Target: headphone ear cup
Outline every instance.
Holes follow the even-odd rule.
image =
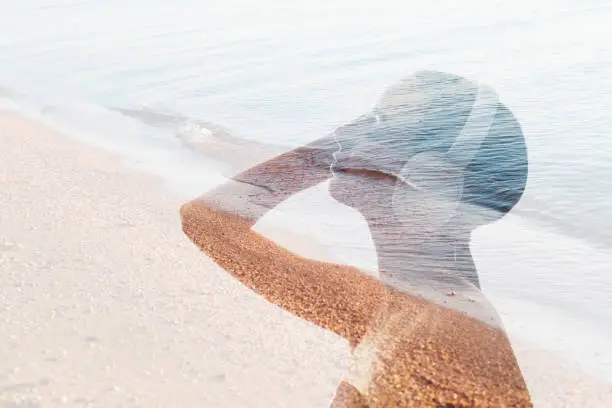
[[[428,229],[435,229],[443,226],[455,215],[461,199],[463,190],[463,171],[447,161],[441,153],[435,152],[424,152],[413,156],[401,170],[400,175],[404,182],[397,182],[392,199],[392,208],[400,222],[405,220],[411,223],[418,222]]]

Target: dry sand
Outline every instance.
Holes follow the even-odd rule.
[[[81,145],[37,124],[5,114],[0,117],[0,351],[0,407],[198,407],[323,407],[330,401],[347,364],[348,347],[342,339],[286,313],[247,290],[207,259],[182,233],[179,215],[180,202],[161,188],[159,180],[123,167],[113,155]]]
[[[340,337],[303,321],[256,296],[204,256],[182,233],[178,209],[182,203],[163,190],[156,178],[125,168],[113,155],[78,144],[43,126],[9,114],[0,115],[0,371],[0,407],[176,407],[326,407],[348,365],[348,343]],[[612,405],[610,385],[589,377],[565,361],[524,344],[514,345],[536,407],[603,407]]]

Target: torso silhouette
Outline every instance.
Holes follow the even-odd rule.
[[[528,392],[512,350],[497,315],[480,291],[477,274],[469,251],[470,234],[474,226],[495,218],[472,202],[463,202],[448,216],[449,206],[437,204],[438,197],[419,190],[410,195],[399,213],[391,198],[400,183],[392,170],[397,158],[416,153],[415,145],[399,152],[387,143],[389,138],[359,145],[359,138],[364,132],[364,123],[371,123],[370,117],[342,128],[334,135],[284,154],[241,173],[230,182],[181,207],[183,230],[209,256],[240,281],[273,303],[315,324],[337,333],[348,340],[355,358],[332,403],[332,407],[418,407],[423,406],[456,407],[531,407]],[[330,193],[334,199],[359,211],[369,226],[378,257],[381,278],[377,281],[352,267],[314,261],[297,256],[250,230],[257,220],[281,202],[297,192],[331,178]],[[409,138],[402,134],[404,146]]]

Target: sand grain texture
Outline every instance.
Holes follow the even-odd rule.
[[[334,333],[310,324],[273,305],[251,291],[201,253],[182,232],[179,208],[184,203],[160,187],[160,180],[124,167],[114,155],[79,144],[44,126],[8,113],[0,113],[0,407],[205,407],[326,407],[348,367],[349,343]],[[610,384],[598,381],[551,353],[522,344],[518,356],[537,407],[612,407]],[[414,334],[437,330],[443,343],[447,333],[441,327],[422,325]],[[346,321],[344,312],[331,317],[330,326]],[[424,357],[429,355],[414,346],[411,352]],[[364,331],[350,329],[349,334],[360,337]],[[346,303],[335,311],[351,311]],[[316,244],[303,246],[316,251]]]
[[[160,180],[124,167],[114,155],[82,145],[36,123],[8,114],[0,115],[0,407],[197,407],[326,407],[346,366],[347,346],[340,338],[306,323],[257,297],[201,254],[180,229],[179,209],[182,202],[160,187]]]
[[[377,345],[378,357],[369,388],[363,399],[369,407],[407,407],[430,406],[465,407],[532,407],[529,395],[507,338],[504,333],[464,314],[385,287],[376,280],[361,273],[355,268],[314,261],[298,256],[275,244],[249,229],[249,222],[237,216],[212,209],[204,202],[196,200],[182,207],[183,228],[188,236],[226,270],[270,301],[299,316],[346,338],[353,348],[368,338],[370,331],[376,338],[371,341]],[[384,301],[386,308],[384,321],[374,320],[377,310]]]

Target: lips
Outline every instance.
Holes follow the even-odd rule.
[[[389,168],[385,168],[391,166],[382,166],[369,160],[358,157],[353,156],[345,158],[337,157],[338,161],[332,167],[334,172],[351,174],[369,178],[381,179],[398,180],[398,179]]]
[[[399,179],[395,176],[378,168],[361,164],[353,163],[342,163],[334,166],[333,169],[335,173],[346,174],[358,177],[365,179],[381,181],[388,181],[394,183]]]

